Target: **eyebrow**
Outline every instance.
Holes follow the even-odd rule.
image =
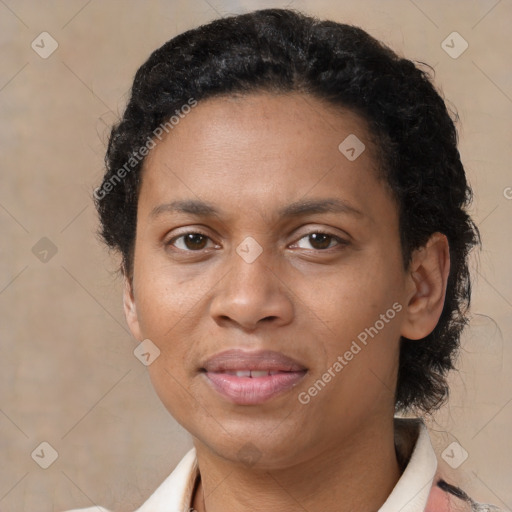
[[[300,200],[286,206],[278,211],[278,216],[284,218],[290,218],[322,213],[340,213],[349,214],[358,217],[365,217],[362,212],[345,201],[337,198],[320,199]],[[223,215],[212,204],[198,200],[178,200],[168,203],[162,204],[154,208],[149,216],[156,217],[166,213],[182,213],[205,217],[216,217],[220,218]]]
[[[364,215],[361,211],[357,209],[344,200],[332,198],[317,200],[313,199],[307,200],[301,200],[293,203],[285,207],[278,212],[281,217],[295,217],[309,214],[326,213],[344,213],[353,215],[359,217],[363,217]]]

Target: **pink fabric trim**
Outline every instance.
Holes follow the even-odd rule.
[[[452,510],[449,495],[443,491],[438,487],[434,484],[431,490],[425,511],[426,512],[449,512]]]

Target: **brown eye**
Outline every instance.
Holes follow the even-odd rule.
[[[205,249],[209,241],[209,237],[200,233],[192,232],[178,236],[172,239],[169,243],[169,245],[172,245],[178,249],[185,251],[197,251]]]
[[[184,236],[184,241],[187,248],[193,250],[199,250],[204,248],[207,240],[205,236],[195,233],[191,233]]]
[[[319,232],[313,232],[301,238],[297,244],[300,248],[306,249],[323,250],[329,249],[336,246],[344,246],[348,243],[338,237],[327,233]],[[304,243],[309,244],[309,247],[304,245]]]
[[[309,235],[309,240],[312,246],[316,249],[325,249],[329,248],[330,244],[332,241],[333,237],[329,235],[322,233],[313,233]]]

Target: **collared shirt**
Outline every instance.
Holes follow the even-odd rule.
[[[378,512],[431,512],[470,511],[498,511],[499,509],[489,505],[480,505],[469,498],[465,500],[454,498],[457,494],[447,492],[434,483],[442,482],[449,488],[454,488],[436,477],[437,459],[431,443],[427,429],[422,420],[395,418],[395,443],[398,459],[404,467],[401,477]],[[193,492],[199,475],[199,471],[195,448],[192,448],[183,458],[174,470],[160,485],[143,505],[134,512],[192,512]],[[67,512],[110,512],[100,506],[91,508],[71,510]]]

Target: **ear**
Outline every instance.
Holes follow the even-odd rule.
[[[414,251],[409,268],[407,277],[409,289],[405,311],[405,319],[402,325],[401,335],[406,338],[414,340],[421,339],[430,334],[437,325],[443,309],[450,266],[449,244],[446,235],[435,232],[424,246]]]
[[[124,280],[123,302],[125,317],[130,330],[132,334],[137,341],[142,341],[143,339],[140,328],[137,312],[133,290],[133,285],[129,278],[125,275]]]

